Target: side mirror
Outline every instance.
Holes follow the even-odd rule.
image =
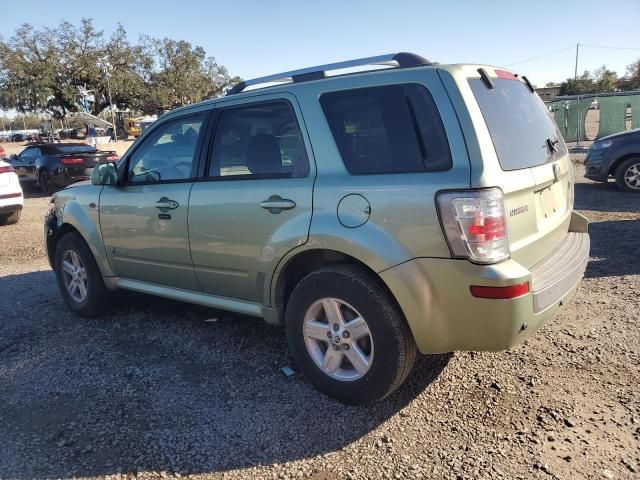
[[[91,183],[94,185],[116,185],[118,182],[118,176],[117,167],[115,162],[107,162],[105,163],[101,163],[95,166],[91,174]]]
[[[13,154],[8,157],[12,160],[14,160],[18,159],[18,158],[17,154]]]

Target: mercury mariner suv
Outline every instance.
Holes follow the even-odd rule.
[[[317,389],[346,403],[367,403],[381,399],[401,385],[412,368],[417,353],[507,349],[535,331],[569,299],[583,277],[589,253],[588,220],[573,211],[573,174],[565,142],[528,79],[506,70],[482,65],[437,65],[415,54],[399,53],[303,69],[241,82],[224,97],[170,111],[148,128],[117,163],[104,162],[94,169],[91,180],[55,193],[45,226],[46,247],[64,299],[74,312],[88,317],[102,313],[113,290],[126,289],[259,317],[286,330],[289,347],[300,371]]]

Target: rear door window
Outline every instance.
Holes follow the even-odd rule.
[[[337,146],[347,170],[353,174],[371,174],[404,173],[448,170],[451,166],[451,157],[443,125],[432,96],[424,86],[416,84],[401,84],[355,89],[326,93],[321,96],[320,102]]]
[[[469,83],[481,110],[491,136],[502,170],[514,170],[533,167],[547,163],[567,153],[566,146],[561,135],[544,104],[536,94],[531,92],[526,84],[516,79],[492,79],[496,88],[490,89],[479,79],[470,79]]]

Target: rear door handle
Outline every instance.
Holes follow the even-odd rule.
[[[273,214],[277,214],[284,210],[290,210],[296,207],[296,203],[289,199],[284,199],[277,195],[273,195],[267,200],[260,203],[260,207],[267,210]]]

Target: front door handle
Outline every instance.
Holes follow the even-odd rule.
[[[296,203],[289,199],[284,199],[277,195],[273,195],[267,200],[260,203],[260,207],[267,210],[273,214],[277,214],[284,210],[290,210],[296,207]]]
[[[161,199],[156,202],[155,206],[159,209],[164,213],[177,208],[179,207],[179,203],[166,197],[162,197]]]

